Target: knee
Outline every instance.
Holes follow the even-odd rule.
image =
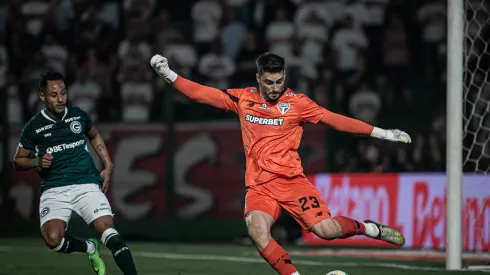
[[[265,247],[270,240],[271,236],[270,231],[266,224],[256,223],[252,223],[248,225],[248,234],[253,241],[260,247],[265,248]]]
[[[330,239],[334,239],[342,236],[341,228],[335,220],[331,219],[325,219],[318,223],[313,226],[311,230],[316,235],[321,238],[329,240]]]
[[[100,236],[102,236],[104,232],[105,232],[109,229],[113,229],[114,227],[113,221],[112,217],[108,216],[104,216],[97,219],[93,222],[93,226],[96,231],[99,235]]]
[[[56,230],[52,230],[47,232],[44,234],[44,240],[47,246],[51,249],[55,249],[57,248],[62,244],[62,240],[64,235],[63,233]]]

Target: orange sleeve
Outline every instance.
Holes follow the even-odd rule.
[[[298,95],[302,112],[301,113],[301,117],[303,121],[313,123],[320,123],[335,129],[339,131],[351,133],[370,135],[372,131],[374,126],[368,124],[359,120],[347,117],[330,111],[320,106],[315,102],[305,95]]]
[[[221,90],[216,88],[205,86],[179,76],[173,83],[174,88],[183,94],[192,99],[200,103],[206,104],[215,107],[231,111],[238,112],[238,103],[239,99],[238,96],[241,89]]]
[[[320,123],[326,125],[335,129],[339,131],[358,134],[370,135],[374,127],[374,126],[368,124],[359,120],[348,117],[326,110],[325,115],[321,118]]]
[[[298,97],[298,103],[300,110],[300,117],[303,122],[307,122],[315,124],[317,124],[325,114],[327,110],[316,103],[307,96],[303,94],[298,94],[297,99]]]

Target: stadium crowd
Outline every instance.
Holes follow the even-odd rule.
[[[250,86],[255,82],[255,58],[260,52],[271,51],[286,57],[288,87],[307,94],[328,109],[386,128],[397,127],[410,133],[414,140],[410,147],[384,144],[368,139],[332,134],[328,142],[335,142],[335,171],[442,171],[445,165],[445,98],[446,28],[445,1],[439,0],[275,0],[197,0],[162,1],[152,0],[5,0],[0,2],[0,86],[5,87],[9,96],[10,124],[22,124],[40,108],[37,99],[36,81],[48,65],[66,75],[70,101],[88,112],[96,122],[161,123],[165,120],[165,83],[154,75],[148,61],[156,52],[169,58],[173,69],[190,79],[219,88]],[[175,118],[177,122],[230,119],[234,115],[194,103],[175,92]]]

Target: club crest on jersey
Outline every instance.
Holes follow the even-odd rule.
[[[281,113],[283,116],[290,108],[290,104],[288,103],[281,102],[279,103],[278,103],[277,107],[278,109]]]
[[[71,131],[77,134],[81,133],[82,129],[82,126],[80,122],[78,121],[72,121],[70,125],[70,127]]]

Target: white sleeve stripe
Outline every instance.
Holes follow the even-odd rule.
[[[19,147],[23,147],[21,148],[25,147],[20,143],[19,142]]]

